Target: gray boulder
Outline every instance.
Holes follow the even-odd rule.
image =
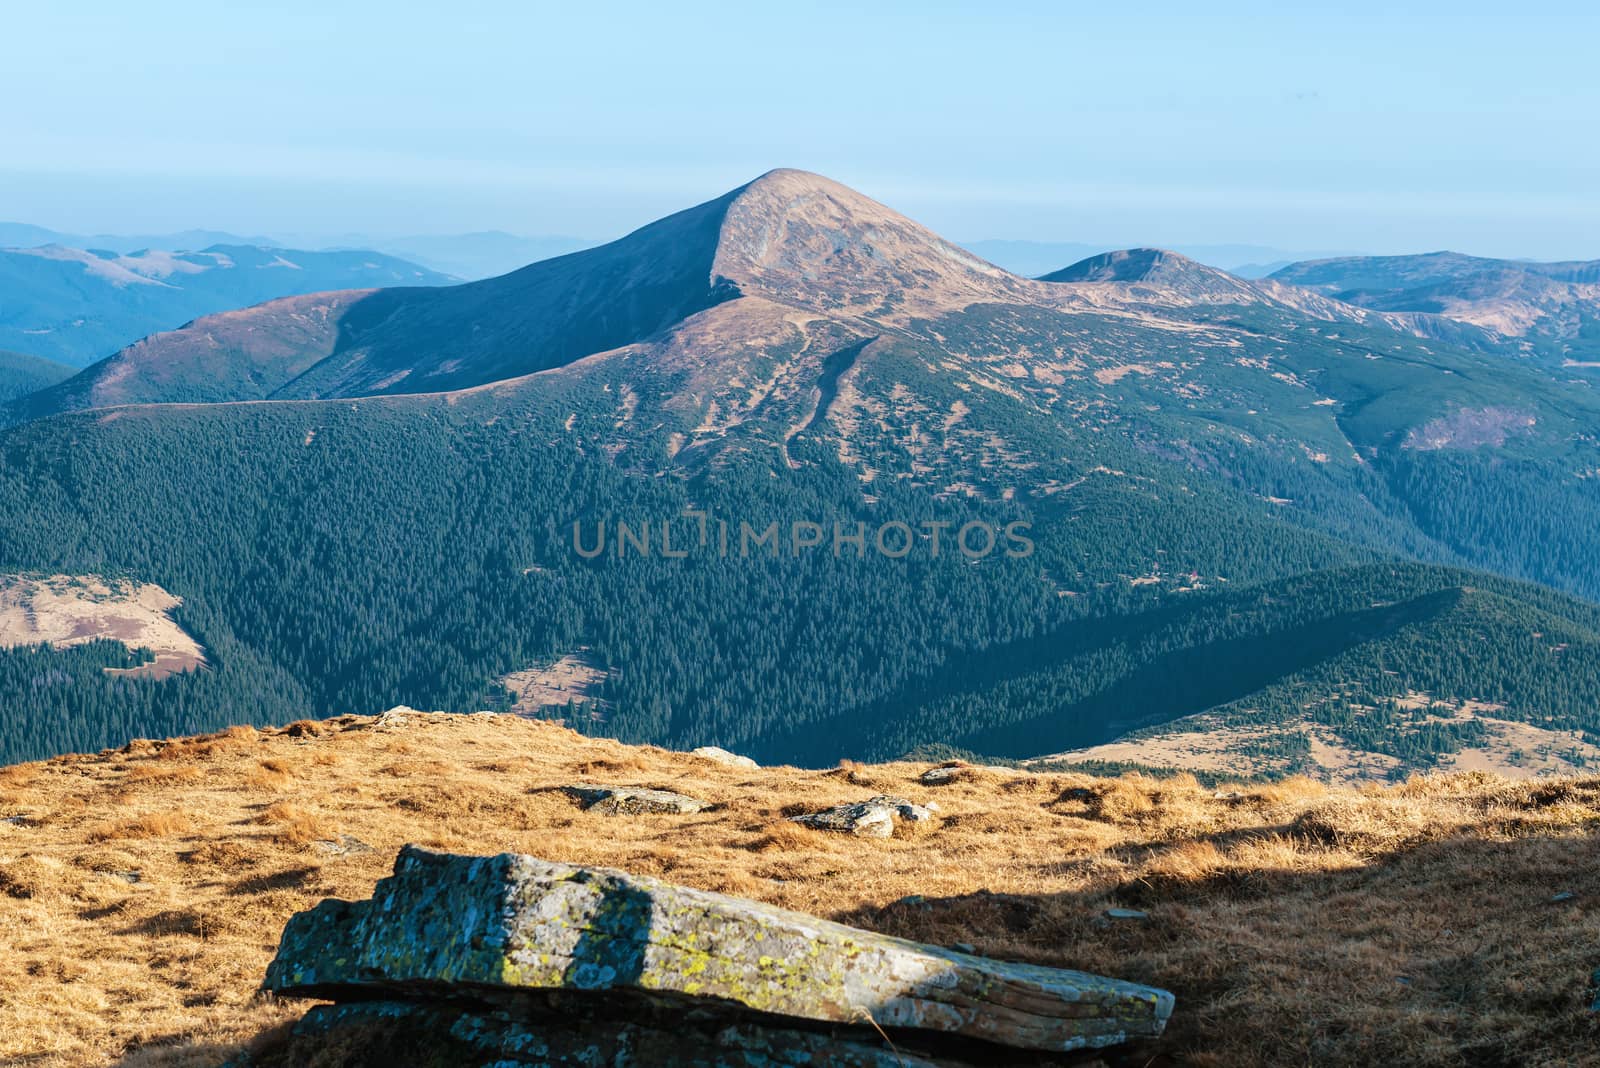
[[[708,803],[682,794],[656,789],[588,784],[576,784],[563,788],[584,803],[586,810],[611,815],[665,814],[688,814],[701,811],[709,807]]]
[[[865,837],[887,838],[892,836],[896,820],[911,822],[924,822],[933,819],[933,813],[928,807],[916,805],[905,799],[887,795],[879,795],[862,802],[836,806],[822,811],[789,817],[790,821],[819,830],[847,833]]]

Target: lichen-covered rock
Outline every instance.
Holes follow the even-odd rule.
[[[263,988],[280,994],[350,1001],[378,996],[418,999],[464,992],[481,999],[487,992],[643,999],[730,1017],[753,1013],[824,1024],[856,1024],[950,1036],[1025,1049],[1059,1051],[1098,1047],[1160,1034],[1173,1005],[1166,991],[1077,972],[990,960],[883,936],[778,908],[604,869],[574,867],[516,854],[466,858],[406,847],[369,902],[327,901],[290,919]]]
[[[612,815],[664,814],[688,814],[701,811],[709,807],[707,802],[673,792],[655,789],[587,784],[575,784],[564,788],[567,792],[580,799],[587,810]]]
[[[933,819],[933,813],[928,807],[916,805],[906,799],[885,795],[879,795],[862,802],[836,806],[822,811],[789,817],[790,821],[821,830],[848,833],[859,836],[885,838],[892,837],[896,819],[912,822],[923,822]]]
[[[704,746],[693,749],[691,754],[728,766],[749,769],[757,769],[761,766],[753,759],[716,746]]]

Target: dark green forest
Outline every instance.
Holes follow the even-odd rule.
[[[73,368],[49,360],[14,352],[0,350],[0,404],[22,397],[66,379],[75,372]]]
[[[407,705],[465,711],[509,705],[496,678],[585,646],[609,674],[597,705],[560,711],[577,728],[632,740],[738,747],[766,759],[827,763],[847,754],[885,756],[939,741],[998,756],[1034,756],[1213,707],[1241,717],[1282,717],[1312,706],[1320,722],[1393,750],[1373,707],[1406,690],[1506,701],[1509,715],[1600,731],[1600,611],[1562,594],[1482,574],[1400,561],[1381,545],[1353,547],[1231,489],[1091,475],[1069,495],[972,500],[883,479],[870,497],[821,443],[794,442],[802,467],[788,472],[751,453],[686,477],[644,477],[621,461],[574,444],[545,405],[481,411],[405,400],[124,410],[27,424],[0,438],[0,569],[138,576],[185,598],[175,617],[207,650],[207,668],[159,682],[104,674],[133,661],[118,645],[0,653],[4,760],[99,748],[130,739]],[[929,523],[1029,521],[1036,550],[1028,557],[804,552],[580,557],[571,546],[572,523],[677,524],[674,537],[693,530],[685,511],[750,522]],[[1130,452],[1118,462],[1160,475],[1162,462]],[[1432,740],[1400,747],[1425,764]]]
[[[1472,700],[1514,719],[1594,736],[1599,685],[1600,405],[1592,386],[1476,329],[1388,317],[1163,255],[1114,282],[1058,283],[1017,279],[962,257],[919,225],[819,177],[782,170],[606,245],[458,288],[405,287],[263,305],[152,338],[62,384],[0,406],[0,577],[24,613],[34,578],[97,576],[156,584],[182,600],[173,619],[206,650],[204,667],[161,680],[108,671],[154,653],[106,643],[0,652],[0,761],[121,744],[130,738],[385,709],[509,710],[517,697],[500,681],[580,653],[602,679],[579,702],[531,711],[629,741],[724,745],[770,760],[814,763],[953,747],[996,758],[1033,758],[1191,719],[1241,726],[1285,768],[1329,741],[1424,768],[1488,729],[1445,712]],[[969,528],[1025,531],[1030,552],[961,553],[950,535]],[[900,530],[905,552],[835,551],[832,531]],[[578,553],[573,531],[610,531],[609,551]],[[789,536],[803,527],[821,543],[796,549]],[[774,539],[742,552],[745,529]]]

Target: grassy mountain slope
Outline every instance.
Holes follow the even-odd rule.
[[[621,746],[519,718],[404,713],[400,718],[301,722],[285,730],[133,744],[104,753],[0,770],[0,942],[0,1056],[6,1063],[181,1068],[215,1065],[251,1045],[270,1047],[305,1006],[255,996],[285,920],[323,898],[366,899],[406,842],[467,853],[527,852],[554,860],[609,866],[760,900],[935,944],[968,943],[983,954],[1117,976],[1174,990],[1178,1006],[1159,1046],[1111,1053],[1127,1065],[1331,1066],[1583,1063],[1600,1037],[1591,1003],[1600,923],[1589,903],[1600,893],[1600,779],[1516,783],[1483,774],[1423,777],[1391,789],[1341,790],[1302,780],[1200,787],[1191,776],[1110,778],[962,767],[944,787],[918,782],[928,764],[848,765],[825,771],[731,768],[681,753]],[[937,819],[886,841],[801,829],[783,817],[882,792],[940,805]],[[580,780],[671,787],[715,804],[694,816],[611,817],[584,811],[560,788]],[[1107,907],[1143,909],[1145,920],[1106,920]]]
[[[1591,728],[1593,663],[1575,655],[1562,686],[1543,685],[1538,650],[1500,664],[1480,656],[1475,620],[1443,611],[1452,589],[1491,588],[1526,636],[1532,612],[1577,635],[1595,631],[1584,606],[1546,591],[1436,566],[1485,568],[1594,598],[1600,590],[1588,568],[1600,519],[1596,401],[1586,387],[1414,335],[1384,316],[1277,283],[1246,283],[1164,252],[1112,277],[1046,283],[1011,276],[837,183],[797,172],[779,172],[609,245],[476,285],[278,302],[159,338],[119,356],[127,384],[209,400],[248,387],[251,397],[381,388],[394,395],[249,404],[119,407],[40,418],[0,435],[0,570],[135,577],[184,598],[176,620],[207,652],[209,669],[151,685],[102,672],[136,655],[113,645],[0,655],[12,756],[97,747],[125,737],[390,706],[505,707],[498,679],[583,655],[601,677],[592,706],[554,711],[586,729],[634,740],[747,745],[786,759],[836,760],[835,737],[882,755],[936,740],[1015,757],[1101,741],[1108,731],[1256,700],[1277,716],[1314,677],[1330,719],[1409,689],[1443,687],[1437,666],[1473,657],[1501,688],[1535,686],[1516,714]],[[950,538],[971,522],[1030,524],[1031,555],[961,554]],[[1399,683],[1378,670],[1407,611],[1427,625]],[[857,526],[912,528],[901,558],[833,542]],[[620,552],[618,522],[649,531],[650,554]],[[612,537],[598,559],[574,551],[575,523],[590,544],[603,523]],[[1180,664],[1226,665],[1188,688],[1173,684]],[[741,524],[775,533],[771,547],[741,552]],[[794,524],[817,524],[819,549],[793,546]]]
[[[1117,619],[1074,622],[1035,638],[951,660],[866,712],[854,710],[822,729],[808,728],[753,748],[758,755],[787,755],[818,764],[856,754],[882,758],[941,743],[993,756],[1020,758],[1058,749],[1090,747],[1128,734],[1154,737],[1198,728],[1189,716],[1205,709],[1205,727],[1248,730],[1261,771],[1322,773],[1298,724],[1320,724],[1324,740],[1345,750],[1393,757],[1383,766],[1403,770],[1445,760],[1481,740],[1481,729],[1463,723],[1415,732],[1403,707],[1410,695],[1427,694],[1440,703],[1493,705],[1498,718],[1567,733],[1590,761],[1599,742],[1600,612],[1588,603],[1481,575],[1413,565],[1370,565],[1324,571],[1209,596],[1187,595]]]
[[[103,674],[127,655],[101,647],[0,656],[4,692],[26,695],[8,708],[6,739],[17,756],[96,747],[138,733],[181,733],[244,720],[281,721],[299,709],[368,710],[390,703],[490,708],[504,701],[493,680],[587,647],[608,676],[584,729],[686,745],[721,740],[792,759],[829,762],[845,751],[893,753],[923,742],[957,740],[985,752],[1018,757],[1095,741],[1153,718],[1182,716],[1287,683],[1338,655],[1382,651],[1359,622],[1367,605],[1409,582],[1414,597],[1494,581],[1433,568],[1350,571],[1375,553],[1283,519],[1284,506],[1221,485],[1184,485],[1182,469],[1128,450],[1041,472],[1041,489],[1010,497],[939,493],[885,476],[871,482],[801,439],[791,443],[792,469],[758,445],[709,455],[672,478],[639,477],[637,464],[683,458],[631,447],[607,454],[622,404],[600,384],[570,383],[556,406],[544,395],[374,399],[363,402],[127,409],[28,424],[2,439],[0,569],[135,575],[184,597],[176,619],[206,649],[211,668],[153,685]],[[908,524],[1031,521],[1036,553],[1024,559],[917,554],[902,560],[816,552],[719,556],[713,549],[670,560],[659,553],[661,523],[672,522],[675,546],[697,546],[694,509],[720,521]],[[1478,655],[1461,628],[1430,631],[1408,674],[1376,687],[1328,686],[1335,708],[1373,703],[1396,687],[1437,688],[1436,664]],[[1578,659],[1523,714],[1560,716],[1592,729],[1594,664]],[[1593,631],[1586,606],[1533,588],[1500,583],[1506,597]],[[655,526],[652,556],[617,556],[616,521]],[[1477,660],[1484,685],[1521,686],[1534,662]],[[571,547],[574,522],[590,545],[601,521],[611,524],[610,552],[586,562]],[[1174,657],[1201,665],[1193,691],[1173,691]],[[1305,653],[1284,643],[1308,627],[1323,629]],[[53,672],[72,683],[39,688],[29,681]],[[1065,454],[1082,443],[1064,434],[1052,448]]]
[[[666,219],[608,246],[544,261],[499,278],[440,288],[354,289],[287,298],[203,318],[178,330],[148,338],[92,367],[59,390],[8,413],[12,422],[83,408],[135,403],[196,402],[445,391],[523,375],[642,338],[732,294],[711,281],[717,227],[729,196]]]
[[[660,555],[660,523],[673,521],[676,545],[695,538],[686,508],[760,529],[773,521],[948,523],[951,531],[976,518],[999,525],[1030,514],[1021,503],[942,498],[888,481],[867,498],[853,472],[821,457],[796,470],[735,457],[708,474],[642,479],[565,430],[568,409],[522,411],[475,396],[447,406],[422,397],[337,403],[127,409],[36,423],[12,431],[0,445],[0,569],[139,575],[185,598],[176,618],[208,652],[211,669],[151,687],[101,676],[92,650],[0,658],[8,691],[29,693],[8,711],[7,742],[33,754],[102,744],[128,732],[193,730],[243,719],[274,720],[297,706],[333,711],[398,701],[467,707],[493,703],[495,677],[586,645],[615,672],[605,692],[614,709],[599,727],[634,738],[752,738],[888,694],[947,649],[986,647],[1080,615],[1119,613],[1160,598],[1161,589],[1131,581],[1164,559],[1181,575],[1287,575],[1360,557],[1359,551],[1271,521],[1269,506],[1212,491],[1153,496],[1142,481],[1096,473],[1039,518],[1035,556],[1011,560],[997,553],[975,566],[951,548],[901,559],[823,552],[698,552],[684,560]],[[657,524],[651,557],[616,557],[616,521]],[[571,548],[575,521],[591,543],[599,522],[612,523],[611,552],[585,562]],[[81,684],[30,689],[27,680],[57,661]],[[1136,516],[1140,535],[1130,540],[1123,525]]]

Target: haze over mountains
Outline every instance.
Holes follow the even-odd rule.
[[[565,235],[516,235],[498,229],[466,233],[389,236],[356,232],[339,234],[291,233],[248,237],[216,230],[191,230],[162,234],[125,235],[107,234],[87,235],[66,233],[28,224],[0,222],[0,247],[25,248],[53,244],[69,247],[105,249],[125,253],[149,249],[180,251],[205,248],[212,245],[249,245],[339,251],[367,249],[382,252],[467,281],[505,274],[535,262],[592,247],[600,241]],[[1013,273],[1034,277],[1107,250],[1105,244],[1009,239],[985,239],[965,242],[963,246]],[[1180,245],[1174,251],[1245,277],[1261,277],[1292,262],[1341,255],[1336,251],[1293,251],[1269,246],[1242,244]]]
[[[371,250],[414,263],[439,273],[463,279],[476,279],[506,273],[529,263],[588,247],[596,242],[565,236],[520,236],[499,231],[390,237],[359,233],[329,234],[292,234],[245,236],[224,231],[196,229],[167,233],[129,235],[113,234],[72,234],[29,224],[0,222],[0,248],[32,248],[48,245],[85,249],[101,249],[126,254],[147,250],[192,251],[218,245],[300,249],[331,252]]]
[[[51,245],[83,249],[101,249],[126,254],[151,249],[165,251],[187,251],[206,248],[212,245],[251,245],[263,247],[282,247],[285,243],[276,239],[259,235],[246,236],[218,230],[196,229],[154,234],[75,234],[19,222],[0,222],[0,248],[34,248]]]
[[[114,644],[0,655],[0,692],[28,694],[9,714],[14,754],[93,746],[132,733],[182,733],[235,721],[412,706],[467,709],[510,703],[498,680],[580,662],[592,682],[556,713],[578,726],[635,740],[736,745],[772,759],[826,762],[944,743],[1004,757],[1036,756],[1205,713],[1285,771],[1336,748],[1389,768],[1425,765],[1485,741],[1498,719],[1553,733],[1600,732],[1600,612],[1590,560],[1600,537],[1600,403],[1589,386],[1519,358],[1487,331],[1426,311],[1373,309],[1279,279],[1248,281],[1160,249],[1103,254],[1034,280],[1005,271],[850,189],[806,172],[778,171],[608,244],[463,286],[350,290],[283,298],[148,338],[68,381],[8,406],[0,448],[0,568],[28,572],[129,575],[184,599],[173,618],[205,649],[209,669],[152,683],[105,676],[131,655]],[[932,531],[1027,522],[1035,550],[1019,557],[933,550]],[[574,553],[573,536],[623,520],[692,553]],[[908,526],[908,553],[831,551],[834,528]],[[740,545],[741,526],[826,529],[826,550]],[[734,553],[718,552],[717,522],[732,530]],[[30,689],[42,670],[71,681]]]

